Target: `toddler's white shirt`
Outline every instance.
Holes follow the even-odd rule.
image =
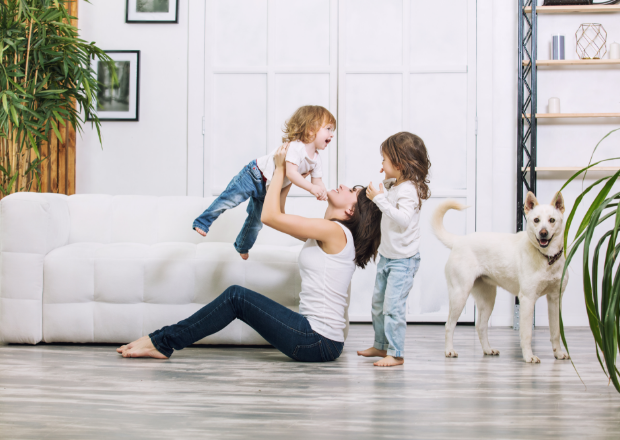
[[[286,157],[286,161],[294,164],[298,166],[298,170],[300,174],[311,173],[311,177],[316,178],[322,178],[322,167],[320,155],[318,151],[313,159],[309,158],[307,154],[306,149],[303,143],[299,141],[292,141],[289,146]],[[269,154],[261,157],[257,159],[257,165],[267,180],[266,186],[270,185],[275,169],[274,158],[277,148]],[[282,188],[284,188],[291,184],[291,181],[285,176]]]
[[[384,181],[385,192],[376,196],[373,201],[382,212],[381,229],[381,243],[378,251],[382,256],[392,259],[410,258],[419,252],[420,235],[419,220],[420,216],[419,199],[415,185],[410,181],[406,181],[397,186],[393,185],[397,179],[388,179]]]

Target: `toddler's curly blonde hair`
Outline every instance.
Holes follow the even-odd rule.
[[[284,135],[281,142],[285,143],[295,141],[299,141],[305,144],[311,143],[314,139],[317,132],[325,125],[332,124],[336,130],[336,119],[328,110],[321,106],[315,106],[310,105],[304,106],[297,109],[290,119],[286,121],[283,131]]]

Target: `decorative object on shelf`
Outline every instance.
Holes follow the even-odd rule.
[[[565,37],[562,35],[554,35],[552,38],[552,43],[553,47],[552,52],[552,60],[565,60]]]
[[[609,59],[620,59],[620,44],[616,42],[614,42],[610,44],[609,57]]]
[[[179,0],[126,0],[126,23],[178,23],[178,14]]]
[[[607,33],[601,24],[593,23],[585,23],[580,25],[575,35],[576,37],[576,52],[580,59],[602,59],[606,52],[606,45]]]
[[[560,99],[556,97],[550,97],[548,103],[548,113],[552,114],[556,114],[561,113],[560,110]]]
[[[112,70],[108,64],[99,61],[98,57],[91,61],[92,68],[96,73],[100,86],[97,98],[96,114],[99,120],[104,121],[139,121],[139,88],[140,66],[140,50],[120,50],[118,51],[104,51],[114,62],[117,81],[112,75]]]
[[[566,257],[562,278],[563,281],[573,257],[583,243],[583,270],[582,281],[589,325],[594,338],[598,360],[603,370],[618,392],[620,392],[619,373],[616,366],[620,337],[617,330],[620,325],[620,316],[618,312],[620,301],[620,269],[617,264],[617,244],[620,221],[620,193],[611,190],[620,177],[620,171],[616,171],[613,175],[598,180],[585,189],[577,198],[567,220],[564,232],[564,250]],[[615,157],[590,164],[575,174],[565,183],[560,191],[564,190],[570,182],[602,162],[619,159]],[[602,184],[602,188],[587,209],[580,208],[580,204],[585,200],[592,200],[593,197],[584,198],[590,191]],[[560,307],[560,330],[562,341],[568,351]],[[571,225],[579,225],[570,246],[568,241]],[[599,141],[591,157],[604,139],[620,129],[614,129]],[[579,223],[575,216],[578,211],[586,213]]]
[[[77,26],[77,2],[38,0],[5,0],[0,3],[0,59],[2,67],[0,73],[0,198],[19,191],[51,192],[65,194],[75,194],[75,146],[76,132],[81,132],[85,114],[88,118],[95,109],[99,84],[88,60],[96,55],[102,58],[102,64],[111,61],[100,47],[79,38]],[[98,133],[100,129],[99,119],[94,115],[91,120]]]

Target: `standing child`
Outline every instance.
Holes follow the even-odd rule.
[[[380,260],[377,266],[376,279],[372,302],[372,318],[375,340],[373,347],[362,351],[358,351],[358,355],[369,357],[384,357],[373,364],[377,366],[388,367],[404,364],[404,346],[406,330],[406,301],[413,284],[413,279],[419,267],[420,262],[419,247],[420,238],[419,223],[421,201],[430,198],[428,172],[431,165],[425,145],[421,138],[408,132],[400,132],[390,137],[382,143],[380,150],[383,157],[381,172],[385,173],[385,192],[381,183],[378,190],[370,182],[366,194],[382,211],[381,229]]]
[[[325,149],[333,137],[336,126],[336,119],[328,110],[320,106],[304,106],[299,108],[285,124],[283,142],[290,143],[286,157],[286,173],[281,192],[281,206],[284,210],[285,199],[292,183],[308,191],[320,200],[326,200],[326,190],[322,180],[322,167],[319,152]],[[266,192],[275,171],[274,155],[277,149],[267,155],[253,160],[234,177],[227,187],[193,223],[193,227],[200,235],[205,236],[213,222],[226,210],[235,207],[249,198],[250,200],[247,209],[248,216],[234,244],[236,250],[246,261],[262,226],[261,215]],[[311,177],[311,183],[304,179],[309,173]]]

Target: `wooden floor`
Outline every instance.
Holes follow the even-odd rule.
[[[568,329],[569,348],[587,389],[581,383],[569,361],[554,360],[547,327],[534,330],[534,353],[541,358],[542,364],[525,364],[521,357],[517,332],[507,328],[491,328],[490,341],[502,354],[498,357],[483,356],[474,327],[457,327],[454,343],[460,358],[446,359],[443,354],[443,326],[408,326],[405,366],[388,369],[373,367],[371,360],[356,356],[355,351],[372,344],[372,326],[353,324],[342,358],[328,364],[305,364],[294,362],[272,348],[198,347],[179,351],[168,361],[120,358],[111,346],[66,345],[0,346],[0,439],[100,439],[125,438],[178,439],[308,439],[331,438],[371,439],[385,438],[456,439],[544,439],[549,438],[620,439],[620,395],[608,383],[596,359],[589,329]]]

